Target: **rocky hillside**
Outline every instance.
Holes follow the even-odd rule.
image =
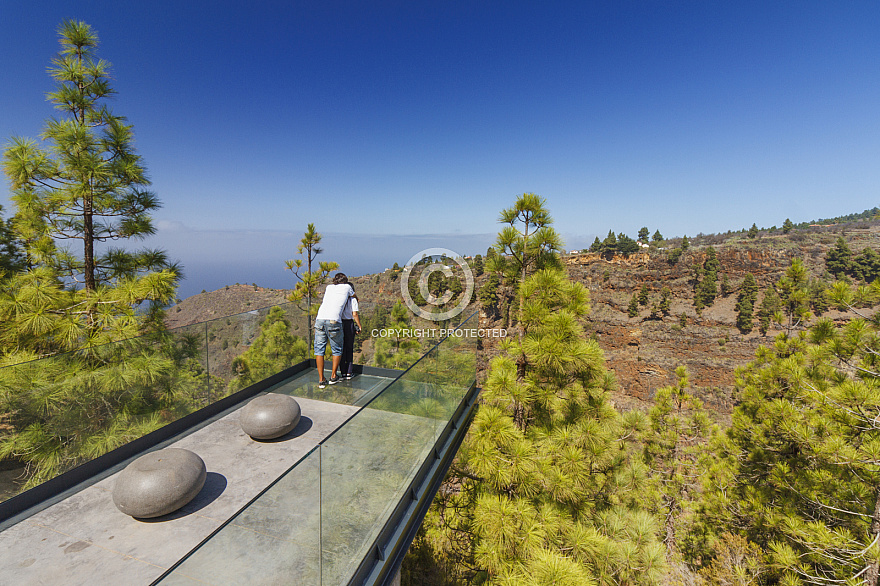
[[[179,327],[275,305],[286,303],[290,291],[281,289],[269,289],[251,285],[234,284],[211,292],[205,292],[186,298],[167,310],[165,322],[168,328]]]
[[[616,374],[619,385],[618,404],[623,407],[645,408],[657,388],[674,383],[676,366],[685,365],[689,370],[691,384],[709,407],[725,416],[732,410],[735,369],[751,361],[759,345],[771,343],[778,330],[770,330],[765,337],[756,329],[745,335],[736,328],[736,298],[745,274],[753,273],[762,292],[780,279],[795,257],[802,259],[813,277],[827,277],[824,258],[839,236],[844,237],[855,254],[868,246],[880,248],[880,222],[873,221],[795,231],[788,235],[763,233],[753,240],[738,234],[714,245],[720,266],[719,276],[726,275],[732,291],[698,313],[694,306],[693,267],[705,260],[710,237],[696,239],[674,264],[668,260],[669,251],[657,250],[625,258],[603,259],[593,253],[565,257],[571,276],[585,284],[591,291],[592,307],[590,328],[605,353],[608,365]],[[659,298],[661,289],[668,286],[673,294],[669,316],[651,320],[649,309],[641,306],[638,317],[628,317],[628,306],[632,297],[644,284],[648,287],[650,301],[648,307]],[[822,315],[839,320],[852,317],[830,309]]]

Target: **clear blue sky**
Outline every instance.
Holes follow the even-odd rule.
[[[325,234],[326,259],[340,261],[349,274],[380,270],[429,246],[444,246],[465,254],[483,252],[497,231],[497,213],[523,191],[544,195],[569,248],[581,248],[610,229],[634,235],[643,224],[668,236],[782,224],[861,211],[880,203],[880,5],[876,2],[627,2],[418,2],[62,1],[18,2],[0,0],[0,138],[37,136],[52,110],[44,95],[53,87],[45,69],[58,49],[56,27],[65,17],[88,21],[101,37],[100,56],[111,62],[117,96],[111,106],[134,125],[136,142],[164,208],[154,215],[161,229],[152,243],[167,247],[189,270],[184,295],[236,281],[280,287],[292,284],[282,268],[309,221]],[[6,216],[12,212],[5,181],[0,196]]]

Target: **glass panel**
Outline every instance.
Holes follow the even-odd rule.
[[[207,323],[212,384],[215,399],[221,398],[275,374],[310,357],[307,340],[307,324],[304,313],[293,304],[285,304],[220,318]]]
[[[210,399],[206,394],[206,381],[203,326],[182,328],[59,355],[0,369],[0,411],[3,415],[0,449],[8,454],[7,462],[27,464],[23,488],[30,488],[74,467],[134,440],[208,404]],[[0,491],[7,499],[14,492],[5,487]]]
[[[206,328],[204,322],[172,329],[160,334],[157,343],[162,355],[168,356],[171,360],[172,367],[169,373],[169,378],[162,392],[176,404],[176,416],[168,422],[207,406],[212,402],[209,385],[209,362],[207,352]]]
[[[432,397],[439,403],[436,417],[442,421],[444,426],[449,421],[468,390],[476,379],[476,362],[479,339],[478,320],[476,314],[466,321],[438,347],[438,352],[431,357],[431,363],[425,368],[429,375],[425,381],[432,383]]]
[[[320,446],[301,460],[272,486],[193,552],[169,574],[159,582],[164,585],[203,584],[219,585],[234,584],[263,585],[290,584],[317,585],[321,584],[320,563]]]
[[[108,344],[84,351],[72,352],[0,368],[0,454],[7,454],[0,458],[0,501],[166,425],[235,391],[297,363],[307,357],[305,316],[294,304],[285,304]],[[243,366],[247,377],[235,372],[236,360]]]

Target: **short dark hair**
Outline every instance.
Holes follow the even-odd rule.
[[[333,283],[334,285],[343,284],[347,284],[348,280],[347,276],[343,273],[339,272],[334,275],[333,279]]]

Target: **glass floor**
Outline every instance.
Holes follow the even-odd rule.
[[[310,368],[305,371],[268,389],[268,392],[279,393],[299,397],[319,400],[346,405],[361,406],[366,404],[388,386],[394,380],[389,377],[367,374],[357,374],[352,380],[342,381],[334,385],[329,385],[323,389],[318,388],[319,377],[316,368]],[[329,375],[329,370],[324,372]]]

